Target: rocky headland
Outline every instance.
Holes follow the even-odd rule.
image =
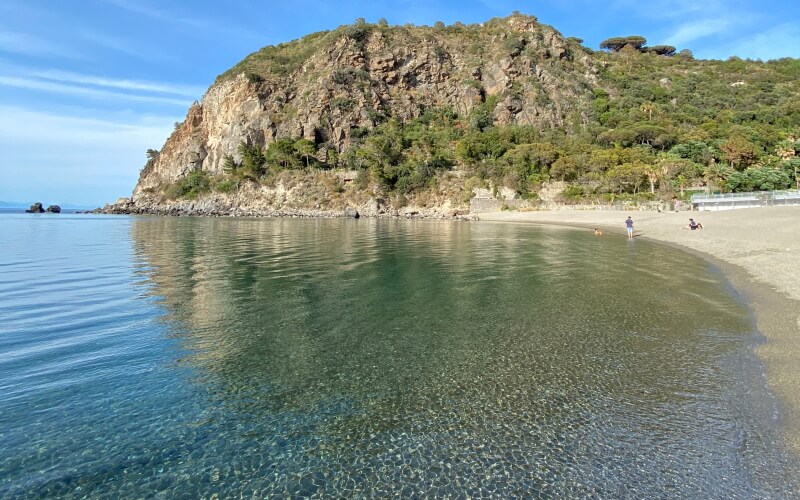
[[[200,101],[193,104],[161,149],[150,149],[132,195],[100,210],[106,213],[228,215],[343,216],[348,209],[370,217],[460,217],[473,211],[475,198],[514,208],[537,208],[546,193],[555,190],[554,201],[610,203],[621,197],[653,201],[683,194],[685,188],[702,186],[775,189],[789,185],[800,144],[792,126],[800,123],[800,109],[794,105],[800,91],[791,61],[763,63],[754,61],[695,61],[689,52],[666,46],[646,47],[643,37],[619,38],[598,52],[527,15],[517,14],[473,25],[391,26],[383,20],[371,25],[363,20],[287,43],[264,47],[216,78]]]

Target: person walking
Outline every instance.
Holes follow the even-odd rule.
[[[633,239],[634,223],[631,217],[632,216],[628,216],[625,222],[626,227],[628,236],[628,240]]]

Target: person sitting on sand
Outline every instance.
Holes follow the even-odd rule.
[[[597,236],[601,236],[603,234],[601,230],[597,228],[595,228],[594,231],[594,235]]]
[[[688,229],[692,230],[703,229],[703,225],[698,222],[694,221],[694,219],[690,218],[689,223],[686,227]]]

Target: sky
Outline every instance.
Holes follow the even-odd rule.
[[[433,25],[436,21],[474,23],[520,11],[558,29],[562,34],[583,39],[585,45],[596,50],[602,40],[614,36],[643,35],[650,45],[667,44],[690,49],[697,58],[726,59],[731,56],[765,60],[786,57],[800,58],[800,25],[797,21],[797,0],[549,0],[527,1],[493,0],[427,0],[373,1],[269,0],[0,0],[0,151],[0,201],[95,207],[131,194],[148,148],[160,149],[176,123],[182,121],[190,104],[201,97],[214,78],[257,49],[365,18],[370,23],[384,17],[391,24]]]

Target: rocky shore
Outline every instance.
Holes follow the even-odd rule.
[[[358,218],[362,217],[396,219],[427,219],[465,221],[474,221],[479,220],[476,215],[454,210],[408,207],[398,209],[382,205],[374,200],[359,207],[349,207],[338,210],[298,208],[272,208],[268,206],[244,206],[230,203],[229,200],[209,198],[200,200],[182,200],[169,203],[156,203],[152,202],[136,203],[127,198],[122,198],[113,203],[94,210],[89,213],[107,214],[214,217],[278,217],[301,218]]]

